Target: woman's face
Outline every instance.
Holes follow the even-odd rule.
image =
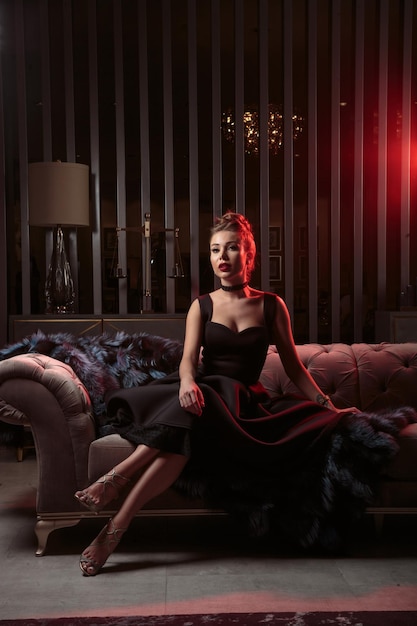
[[[210,259],[215,275],[223,281],[237,284],[246,280],[248,254],[244,248],[237,233],[230,231],[220,231],[212,236],[210,243]]]

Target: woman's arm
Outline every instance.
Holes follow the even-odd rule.
[[[286,373],[291,380],[298,388],[305,397],[326,407],[332,410],[339,411],[333,404],[328,396],[324,394],[303,364],[300,359],[295,346],[288,310],[282,299],[277,296],[275,321],[273,332],[274,342],[276,346]]]
[[[200,415],[204,406],[204,398],[202,393],[195,381],[198,365],[202,336],[202,321],[200,307],[198,300],[194,300],[187,314],[183,354],[179,368],[180,383],[179,396],[180,405],[186,410]]]

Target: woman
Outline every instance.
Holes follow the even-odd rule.
[[[370,468],[365,460],[369,449],[360,441],[347,447],[355,408],[339,410],[319,388],[299,359],[294,343],[288,311],[281,297],[250,288],[249,281],[255,263],[256,249],[252,228],[244,216],[227,212],[211,229],[210,258],[214,274],[221,280],[220,288],[192,302],[187,317],[183,354],[178,373],[140,388],[118,391],[107,402],[113,430],[138,446],[133,453],[95,483],[75,494],[80,503],[92,510],[101,510],[130,482],[130,492],[116,514],[81,556],[80,565],[83,575],[94,576],[99,572],[134,517],[145,504],[174,483],[189,493],[197,493],[215,506],[222,506],[234,514],[243,513],[253,527],[264,524],[265,516],[278,519],[278,523],[304,545],[312,545],[341,519],[346,519],[344,503],[359,500],[362,505],[369,493],[369,481],[355,475],[350,460],[345,458],[343,469],[353,474],[352,485],[346,486],[346,475],[334,479],[334,472],[329,470],[338,440],[342,435],[344,450],[349,449],[363,457],[358,471],[363,474],[364,462],[371,479],[396,450],[392,434],[372,432],[374,455]],[[258,381],[270,343],[276,345],[287,374],[300,390],[302,397],[271,400]],[[203,349],[202,363],[199,359],[201,345]]]

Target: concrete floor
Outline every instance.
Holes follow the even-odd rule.
[[[367,518],[357,533],[356,539],[346,555],[336,557],[304,555],[283,547],[273,550],[266,544],[249,544],[238,537],[227,518],[136,519],[119,547],[100,574],[93,578],[82,577],[78,564],[79,555],[103,525],[103,520],[85,520],[75,527],[59,530],[50,535],[46,556],[35,557],[36,543],[34,533],[37,470],[35,454],[31,453],[19,464],[13,450],[0,448],[0,558],[1,568],[0,619],[48,617],[148,615],[231,612],[394,610],[415,610],[417,623],[417,520],[411,516],[387,518],[382,538],[375,537],[371,518]]]

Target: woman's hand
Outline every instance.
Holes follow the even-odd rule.
[[[362,412],[356,407],[351,407],[345,408],[339,409],[341,408],[334,407],[334,411],[341,414],[353,414]]]
[[[346,414],[359,413],[360,411],[357,407],[353,407],[341,408],[336,407],[329,398],[324,405],[326,408],[340,414]],[[320,403],[318,404],[322,404],[324,403]]]
[[[355,407],[341,408],[336,407],[333,403],[328,395],[325,395],[321,392],[316,395],[316,402],[322,406],[326,407],[328,409],[337,413],[345,414],[360,413],[359,409]]]
[[[179,402],[181,407],[185,410],[196,415],[200,416],[205,405],[203,393],[195,381],[185,381],[181,380],[179,394]]]

